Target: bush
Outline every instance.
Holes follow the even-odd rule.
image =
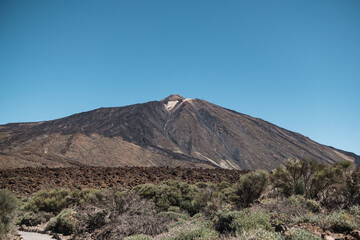
[[[147,235],[142,234],[138,234],[136,235],[135,235],[124,238],[124,240],[150,240],[153,238]]]
[[[313,212],[319,212],[321,210],[321,206],[317,201],[309,199],[307,199],[306,202],[306,206]]]
[[[356,166],[352,173],[347,175],[346,177],[345,196],[347,202],[346,203],[347,206],[351,206],[355,204],[359,204],[360,202],[360,166]]]
[[[180,207],[176,206],[170,206],[168,209],[169,213],[170,212],[180,213],[181,211]]]
[[[254,229],[262,229],[270,231],[274,231],[273,230],[270,223],[270,217],[268,214],[257,212],[252,213],[248,210],[244,210],[240,211],[234,211],[230,212],[224,211],[220,211],[217,215],[214,221],[214,228],[219,232],[223,234],[225,233],[236,234],[241,234],[244,232]]]
[[[306,230],[298,228],[297,228],[290,230],[290,235],[292,240],[305,240],[303,239],[310,240],[321,240],[321,238],[316,236],[312,234]]]
[[[274,170],[272,176],[272,182],[275,188],[277,188],[286,196],[290,196],[294,194],[306,194],[311,184],[311,180],[314,174],[321,169],[325,167],[324,165],[320,165],[313,160],[305,161],[307,160],[288,160],[283,167],[279,167]]]
[[[167,226],[172,222],[169,218],[165,216],[161,216],[157,214],[151,214],[129,215],[128,213],[124,213],[120,215],[116,213],[110,213],[108,220],[107,218],[108,223],[98,231],[97,235],[93,239],[122,239],[126,237],[131,236],[138,234],[143,234],[151,236],[159,234],[162,232],[167,230]]]
[[[215,185],[213,183],[207,182],[199,182],[195,183],[195,186],[199,189],[211,189],[213,191],[215,189]]]
[[[111,211],[118,213],[116,214],[121,214],[126,213],[130,215],[132,215],[149,214],[154,213],[154,206],[153,202],[146,199],[141,198],[138,194],[133,191],[125,191],[123,192],[114,192],[112,195],[113,199],[111,200],[112,204],[112,206],[110,206]]]
[[[193,226],[188,230],[181,232],[174,238],[172,239],[177,240],[195,240],[197,239],[202,240],[200,239],[214,240],[218,239],[218,233],[215,231],[205,226]]]
[[[15,214],[15,213],[17,206],[17,200],[13,195],[12,193],[7,190],[3,189],[0,189],[0,239],[4,239],[6,233],[10,231],[11,229]]]
[[[26,212],[20,219],[19,224],[22,225],[31,226],[35,226],[39,224],[40,222],[38,217],[32,212]]]
[[[311,211],[310,213],[295,217],[294,219],[293,217],[293,222],[298,223],[310,223],[315,224],[320,226],[324,226],[326,221],[325,217],[321,215],[313,214]]]
[[[85,203],[95,204],[99,205],[103,205],[105,201],[105,196],[101,190],[93,189],[89,189],[77,190],[71,191],[67,189],[55,189],[50,191],[44,190],[39,191],[24,205],[23,209],[35,212],[42,211],[58,214],[60,212],[64,209],[68,208],[72,205],[77,205]]]
[[[344,232],[350,232],[355,229],[357,228],[357,226],[354,217],[346,211],[342,210],[338,210],[340,211],[333,212],[329,217],[329,219],[328,221],[330,225],[330,228],[335,232],[343,233]]]
[[[335,232],[342,233],[346,232],[350,232],[360,227],[360,223],[356,216],[356,208],[352,208],[352,209],[348,211],[344,210],[338,210],[326,215],[322,214],[314,214],[310,213],[294,218],[293,222],[298,223],[304,222],[307,223],[311,223],[321,227],[325,229],[331,229]]]
[[[223,203],[227,203],[232,204],[237,203],[241,200],[239,200],[239,196],[237,195],[236,190],[232,185],[226,182],[221,182],[223,183],[218,184],[213,194],[214,195],[213,197],[219,198]],[[209,201],[211,200],[210,198]]]
[[[73,191],[70,193],[71,199],[69,199],[69,202],[76,204],[90,203],[95,204],[102,201],[104,197],[102,191],[97,189],[85,189],[81,190],[77,190]]]
[[[35,212],[41,211],[57,213],[66,208],[67,208],[70,203],[70,200],[69,191],[65,189],[62,189],[58,190],[52,190],[50,191],[42,190],[36,193],[32,198],[24,207],[25,210],[29,210]]]
[[[349,212],[354,218],[359,225],[360,223],[360,206],[358,205],[353,205],[355,206],[351,206],[349,209]]]
[[[76,220],[74,216],[75,212],[71,209],[66,209],[62,211],[56,216],[57,217],[51,219],[48,224],[47,223],[46,229],[54,232],[59,233],[66,235],[69,235],[76,232]]]
[[[169,212],[162,212],[158,214],[161,216],[165,216],[169,218],[170,219],[178,221],[179,220],[188,220],[189,218],[189,216],[183,213],[180,213],[168,211]]]
[[[289,196],[299,194],[304,195],[308,198],[317,199],[322,201],[327,199],[334,191],[338,196],[347,173],[350,166],[350,162],[343,162],[329,166],[320,164],[313,160],[305,161],[307,160],[291,160],[286,162],[284,166],[276,168],[273,172],[271,180],[275,188],[279,189],[285,196]]]
[[[199,213],[198,215],[194,216],[191,221],[183,222],[178,222],[167,232],[160,235],[162,236],[157,236],[156,239],[163,240],[168,240],[172,239],[177,240],[201,240],[205,239],[210,240],[215,240],[219,239],[219,233],[212,229],[212,224],[210,221],[206,221]]]
[[[284,239],[281,235],[280,233],[270,231],[262,229],[252,229],[252,230],[242,233],[244,234],[239,235],[237,239],[242,240],[282,240]]]
[[[240,198],[238,204],[243,207],[247,207],[252,203],[259,198],[264,191],[268,183],[268,173],[264,171],[254,171],[241,176],[239,185],[238,186],[236,191],[236,195]]]
[[[189,214],[193,215],[197,213],[205,206],[206,202],[204,198],[209,196],[200,192],[198,188],[192,185],[185,183],[173,180],[169,180],[162,183],[156,186],[152,184],[147,184],[139,185],[133,189],[141,196],[145,198],[153,200],[157,208],[161,211],[168,211],[177,207],[188,212]]]
[[[319,212],[321,209],[321,205],[317,201],[310,199],[306,199],[301,195],[294,195],[289,197],[289,201],[292,202],[290,203],[296,207],[299,207],[307,209],[313,212]]]
[[[157,193],[157,188],[154,184],[150,184],[148,183],[146,184],[138,185],[133,188],[134,191],[138,193],[141,197],[149,199],[151,199],[155,197]]]

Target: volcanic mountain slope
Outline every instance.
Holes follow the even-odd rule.
[[[51,121],[31,123],[13,123],[0,126],[0,168],[12,168],[30,166],[38,167],[43,166],[53,167],[89,165],[98,166],[173,166],[196,167],[214,167],[240,169],[271,169],[283,163],[286,159],[293,158],[315,159],[325,163],[333,163],[346,160],[354,162],[359,160],[359,156],[317,143],[300,134],[289,131],[257,118],[235,112],[200,99],[187,99],[177,95],[172,95],[160,101],[155,101],[122,107],[108,108],[102,108]]]

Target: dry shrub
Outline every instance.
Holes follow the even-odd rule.
[[[138,194],[133,191],[126,191],[124,192],[116,192],[108,193],[108,199],[109,203],[107,207],[110,210],[106,211],[104,209],[96,208],[88,209],[87,214],[82,216],[81,219],[82,224],[79,230],[79,239],[84,239],[82,237],[93,239],[122,239],[126,237],[138,234],[155,235],[161,233],[162,231],[166,231],[168,225],[173,221],[170,217],[163,214],[157,214],[154,203],[150,200],[141,198]]]
[[[122,239],[128,236],[131,236],[137,234],[144,234],[152,236],[156,235],[164,231],[166,231],[170,221],[167,217],[156,215],[158,214],[152,215],[135,215],[123,214],[120,216],[112,216],[111,222],[101,229],[99,234],[96,235],[95,239]]]

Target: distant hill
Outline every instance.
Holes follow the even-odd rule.
[[[13,123],[0,126],[0,168],[14,168],[30,166],[35,167],[90,166],[172,166],[195,167],[213,167],[239,169],[271,169],[283,163],[288,158],[297,158],[314,159],[321,162],[330,164],[346,160],[359,163],[360,156],[317,143],[298,133],[292,132],[265,121],[221,107],[203,100],[184,98],[178,95],[171,95],[160,101],[154,101],[122,107],[102,108],[87,112],[80,113],[56,120],[31,123]]]

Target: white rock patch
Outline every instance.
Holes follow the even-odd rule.
[[[173,101],[168,101],[166,105],[165,106],[168,111],[171,111],[176,105],[179,101],[177,100]]]

